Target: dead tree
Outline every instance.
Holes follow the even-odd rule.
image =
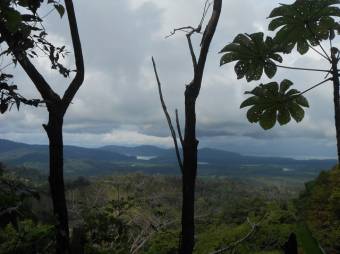
[[[182,174],[182,193],[183,197],[182,204],[182,217],[181,222],[182,226],[179,254],[190,254],[193,252],[195,231],[194,218],[195,188],[197,172],[197,155],[198,141],[196,137],[196,102],[201,88],[203,75],[209,48],[219,20],[222,6],[222,0],[214,0],[212,14],[203,34],[200,46],[200,53],[197,60],[191,38],[192,35],[197,33],[200,34],[204,18],[210,5],[207,0],[204,10],[203,16],[199,26],[195,28],[190,26],[176,29],[170,35],[175,34],[179,30],[187,32],[187,38],[193,65],[194,73],[192,81],[186,86],[185,93],[185,126],[184,137],[181,141],[183,152],[183,163],[178,149],[176,133],[166,108],[161,91],[161,84],[157,72],[155,61],[153,60],[153,65],[159,89],[162,106],[168,122],[175,145],[178,160]],[[179,135],[181,138],[181,131],[177,123]]]
[[[70,104],[78,90],[82,84],[84,79],[84,67],[82,51],[74,9],[72,0],[65,0],[65,4],[74,51],[76,68],[76,74],[62,97],[61,97],[52,89],[50,85],[32,63],[25,52],[19,47],[17,47],[17,42],[10,31],[4,25],[0,24],[0,33],[12,51],[12,53],[34,84],[46,104],[49,115],[49,119],[47,124],[43,126],[49,138],[49,158],[50,164],[49,180],[51,195],[53,203],[53,211],[56,218],[56,254],[70,253],[68,217],[64,188],[63,165],[63,132],[62,132],[64,116]]]

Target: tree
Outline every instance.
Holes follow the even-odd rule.
[[[69,253],[69,235],[68,216],[64,189],[63,168],[63,134],[62,132],[64,116],[71,102],[84,80],[84,66],[81,46],[73,4],[72,0],[65,0],[65,4],[74,51],[76,68],[76,74],[62,97],[58,95],[31,62],[30,58],[39,57],[35,50],[41,50],[43,53],[48,55],[51,62],[51,68],[59,71],[63,76],[68,77],[71,72],[59,62],[60,56],[63,57],[67,54],[64,47],[56,47],[46,40],[47,33],[41,24],[42,20],[37,13],[43,0],[6,0],[0,2],[0,11],[1,15],[0,20],[0,44],[6,43],[9,47],[1,54],[6,54],[12,57],[14,64],[19,63],[29,77],[40,94],[47,108],[49,115],[48,123],[43,126],[49,138],[49,147],[50,167],[49,180],[50,188],[53,204],[53,211],[56,218],[56,238],[57,242],[56,253]],[[47,3],[52,4],[62,17],[65,11],[64,6],[53,0],[48,0]]]
[[[313,89],[332,80],[334,89],[333,98],[334,106],[338,161],[340,161],[340,122],[339,77],[338,65],[340,53],[339,49],[333,46],[336,32],[340,31],[340,26],[334,18],[340,16],[340,9],[335,5],[340,4],[340,0],[297,0],[291,4],[285,4],[273,9],[269,16],[271,20],[268,27],[270,31],[277,31],[274,38],[268,36],[264,39],[264,33],[242,34],[237,35],[234,40],[222,49],[221,65],[237,61],[234,69],[238,79],[246,78],[247,82],[261,79],[264,72],[268,78],[272,79],[280,68],[303,71],[319,72],[326,75],[320,82],[306,90],[301,92],[295,89],[290,89],[294,82],[286,79],[279,84],[273,81],[267,84],[261,84],[252,90],[244,93],[252,95],[241,104],[240,108],[250,107],[247,113],[248,122],[259,123],[263,129],[271,129],[278,122],[281,126],[289,123],[292,118],[297,122],[302,121],[305,115],[304,108],[309,108],[309,103],[303,95]],[[316,69],[293,67],[280,65],[283,61],[282,54],[291,54],[295,46],[300,55],[304,55],[311,49],[320,55],[320,59],[328,61],[329,69]],[[328,50],[321,42],[328,41],[330,46]]]
[[[197,28],[189,26],[176,29],[173,31],[172,35],[177,31],[181,30],[186,32],[189,48],[191,54],[194,72],[194,76],[191,82],[186,86],[185,95],[185,125],[184,138],[183,140],[177,115],[177,127],[182,146],[183,156],[183,162],[182,162],[179,149],[177,143],[176,133],[166,108],[162,94],[160,81],[157,73],[155,61],[153,59],[153,65],[158,85],[161,103],[169,125],[174,142],[177,156],[182,175],[182,193],[183,197],[182,204],[182,220],[181,218],[182,229],[180,243],[180,254],[189,254],[193,252],[194,244],[194,236],[195,232],[194,219],[195,186],[197,173],[197,155],[198,141],[196,135],[196,101],[199,95],[202,83],[202,79],[209,48],[219,20],[222,6],[222,0],[213,0],[213,9],[211,17],[204,31],[200,46],[200,53],[197,60],[191,40],[191,36],[196,33],[200,33],[202,28],[202,24],[210,5],[207,0],[204,10],[202,20]]]

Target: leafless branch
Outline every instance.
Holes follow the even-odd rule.
[[[214,34],[216,30],[217,24],[220,16],[222,5],[222,1],[218,1],[214,0],[214,2],[212,14],[203,34],[201,42],[201,48],[199,57],[197,65],[197,68],[195,69],[193,82],[191,82],[190,89],[193,94],[193,95],[196,99],[198,95],[201,87],[202,79],[204,71],[206,61],[210,45]]]
[[[196,57],[192,43],[191,38],[192,33],[189,33],[186,35],[187,39],[189,48],[192,60],[194,70],[196,69],[197,65],[197,61]]]
[[[84,80],[84,74],[85,72],[84,67],[84,63],[82,51],[81,42],[79,36],[78,28],[72,0],[65,0],[65,4],[68,17],[71,35],[74,51],[76,67],[76,74],[65,93],[62,99],[64,106],[65,111],[71,102],[82,84]]]
[[[165,37],[166,39],[176,34],[176,32],[180,31],[188,34],[192,33],[190,34],[196,33],[194,32],[200,33],[201,29],[199,27],[195,28],[191,26],[186,26],[182,27],[176,28],[174,30],[170,32],[170,34]]]
[[[259,226],[265,217],[266,215],[266,213],[258,223],[254,223],[250,221],[249,217],[247,217],[247,222],[250,226],[251,228],[250,230],[245,236],[231,244],[226,247],[216,251],[209,253],[212,254],[218,254],[223,253],[227,251],[232,251],[240,244],[245,241],[252,236],[252,235],[256,230]]]
[[[179,121],[178,112],[177,108],[175,111],[176,116],[176,120],[177,130],[179,137],[182,147],[182,150],[184,146],[184,142],[181,129]]]
[[[206,0],[202,16],[200,23],[200,25],[198,26],[202,27],[204,21],[207,13],[212,4],[209,0]]]
[[[162,93],[161,84],[158,74],[155,61],[153,57],[152,56],[152,61],[155,75],[156,77],[156,82],[157,80],[159,94],[162,107],[168,123],[171,133],[175,147],[176,154],[178,162],[179,165],[182,173],[183,173],[183,164],[180,156],[180,152],[178,147],[176,133],[172,124],[172,122],[169,114],[167,110],[166,105],[164,101]]]

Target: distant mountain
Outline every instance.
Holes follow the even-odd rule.
[[[64,146],[65,172],[68,173],[79,172],[83,169],[87,169],[85,175],[89,174],[96,175],[99,170],[107,171],[109,166],[112,169],[114,163],[120,163],[135,162],[137,157],[131,156],[127,156],[119,153],[93,148],[86,148],[74,146]],[[47,173],[49,160],[48,145],[31,145],[0,139],[0,161],[12,166],[21,166],[35,168]],[[102,169],[97,167],[102,164],[107,165]]]
[[[112,145],[108,145],[110,146],[106,146],[99,148],[103,150],[119,153],[122,154],[129,156],[162,156],[170,152],[171,154],[172,150],[173,149],[164,149],[159,147],[148,145],[144,145],[133,147],[120,146]]]
[[[114,173],[121,174],[128,172],[140,171],[149,174],[179,174],[176,157],[173,149],[165,149],[154,146],[144,145],[135,147],[113,146],[106,146],[98,148],[86,148],[75,146],[64,146],[65,170],[65,175],[69,177],[107,175]],[[334,160],[297,160],[288,158],[247,156],[232,152],[209,148],[201,148],[198,153],[199,175],[213,175],[237,177],[262,176],[287,177],[299,177],[309,179],[315,176],[322,170],[331,168],[337,162]],[[37,169],[41,172],[47,174],[48,168],[48,145],[31,145],[0,139],[0,161],[11,166],[32,168]]]

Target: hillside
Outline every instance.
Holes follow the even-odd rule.
[[[67,177],[88,176],[96,176],[111,175],[112,173],[121,174],[132,172],[142,172],[148,174],[156,174],[177,175],[179,172],[174,151],[171,149],[164,149],[159,147],[151,146],[124,147],[122,146],[108,146],[97,148],[86,148],[75,146],[65,146],[65,174]],[[198,155],[199,174],[203,176],[209,176],[214,175],[236,177],[264,177],[287,178],[294,180],[304,181],[313,179],[322,170],[329,168],[335,164],[335,160],[297,160],[288,158],[272,157],[264,157],[248,156],[228,151],[209,148],[201,148]],[[48,146],[44,145],[31,145],[0,139],[0,161],[8,165],[16,167],[25,167],[37,169],[43,174],[47,174],[48,162]]]
[[[300,210],[306,224],[307,224],[313,235],[320,243],[320,244],[328,254],[336,254],[340,253],[340,168],[335,166],[331,171],[323,172],[313,181],[306,184],[306,190],[301,196],[299,202]]]

